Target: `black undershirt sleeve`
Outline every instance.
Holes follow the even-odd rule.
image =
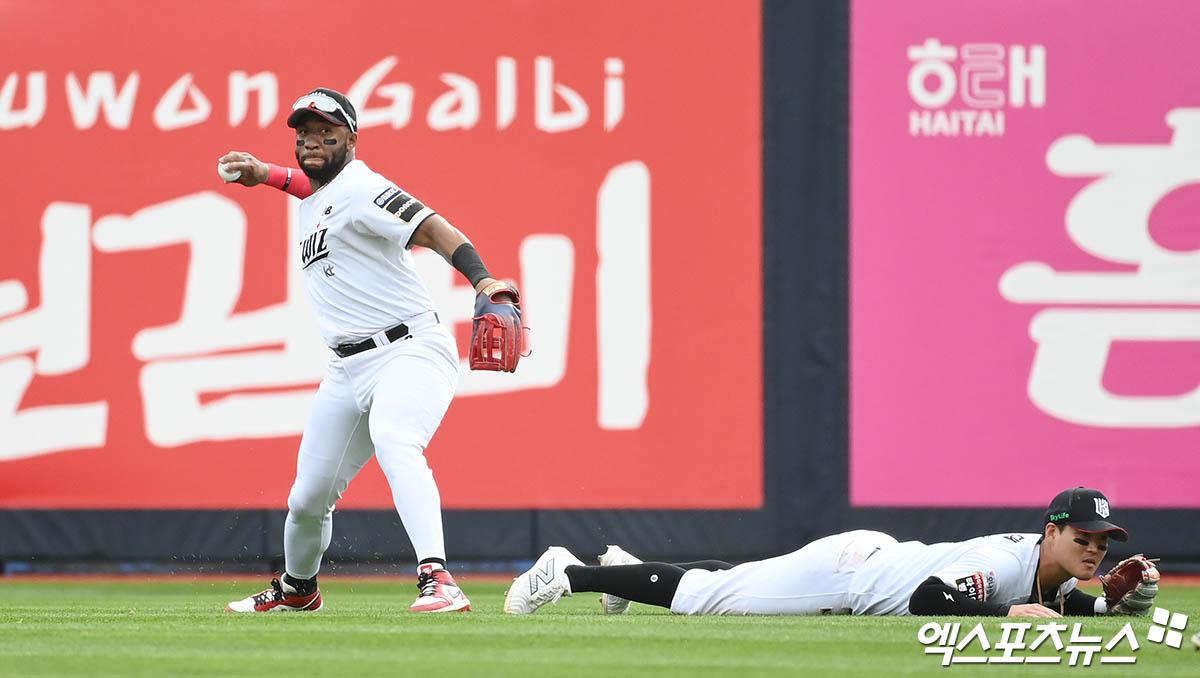
[[[1095,602],[1097,598],[1081,591],[1075,588],[1064,598],[1063,611],[1065,615],[1076,616],[1095,616]]]
[[[975,600],[958,591],[935,576],[931,576],[918,586],[910,598],[909,605],[909,613],[916,615],[981,616],[1007,616],[1011,606],[998,603]]]
[[[477,251],[471,243],[463,243],[452,253],[451,264],[465,276],[473,287],[482,280],[490,276]]]

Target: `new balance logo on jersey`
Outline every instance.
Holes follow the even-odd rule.
[[[530,595],[535,595],[541,585],[549,585],[554,581],[555,559],[551,558],[547,562],[543,570],[534,572],[530,580]]]
[[[316,231],[304,239],[300,245],[300,249],[302,268],[306,269],[309,265],[327,257],[329,254],[325,239],[327,228],[323,228]]]

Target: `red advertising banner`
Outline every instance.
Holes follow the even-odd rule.
[[[1037,2],[923,0],[898,4],[856,1],[852,13],[851,181],[851,502],[860,506],[1039,506],[1060,489],[1078,484],[1102,488],[1118,507],[1200,507],[1200,231],[1195,214],[1200,191],[1200,78],[1195,30],[1200,6],[1187,2]]]
[[[533,349],[515,374],[469,372],[464,361],[475,293],[461,276],[429,250],[414,253],[444,323],[454,328],[464,360],[457,396],[427,451],[446,508],[752,508],[762,505],[761,353],[761,11],[753,2],[342,2],[339,6],[296,0],[206,5],[201,11],[129,2],[3,3],[0,7],[0,137],[10,154],[4,166],[6,249],[0,264],[0,508],[281,508],[293,478],[299,435],[327,358],[297,270],[296,201],[272,188],[224,185],[215,174],[216,158],[233,149],[294,167],[294,134],[284,124],[292,100],[320,85],[344,91],[359,110],[358,158],[439,212],[471,238],[492,270],[522,289]],[[390,508],[393,500],[373,461],[350,486],[341,508]]]

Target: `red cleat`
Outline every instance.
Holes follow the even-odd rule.
[[[319,589],[308,595],[302,596],[289,593],[283,590],[279,578],[271,579],[271,588],[247,598],[229,603],[225,609],[230,612],[260,612],[283,611],[316,611],[321,609],[323,605],[322,599]]]
[[[450,573],[443,569],[434,569],[430,566],[421,566],[418,578],[418,587],[420,594],[409,610],[413,612],[437,612],[470,611],[470,602],[458,586]]]

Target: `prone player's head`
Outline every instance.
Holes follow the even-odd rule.
[[[1099,490],[1077,487],[1062,491],[1053,499],[1046,510],[1043,531],[1043,557],[1052,560],[1071,576],[1085,581],[1094,575],[1107,551],[1109,540],[1125,541],[1129,538],[1126,530],[1110,522],[1111,507],[1106,497]]]
[[[321,184],[328,183],[346,164],[354,159],[354,151],[357,141],[357,114],[351,102],[342,93],[326,88],[317,88],[296,100],[287,121],[288,126],[296,130],[296,157],[302,171],[311,179]]]

